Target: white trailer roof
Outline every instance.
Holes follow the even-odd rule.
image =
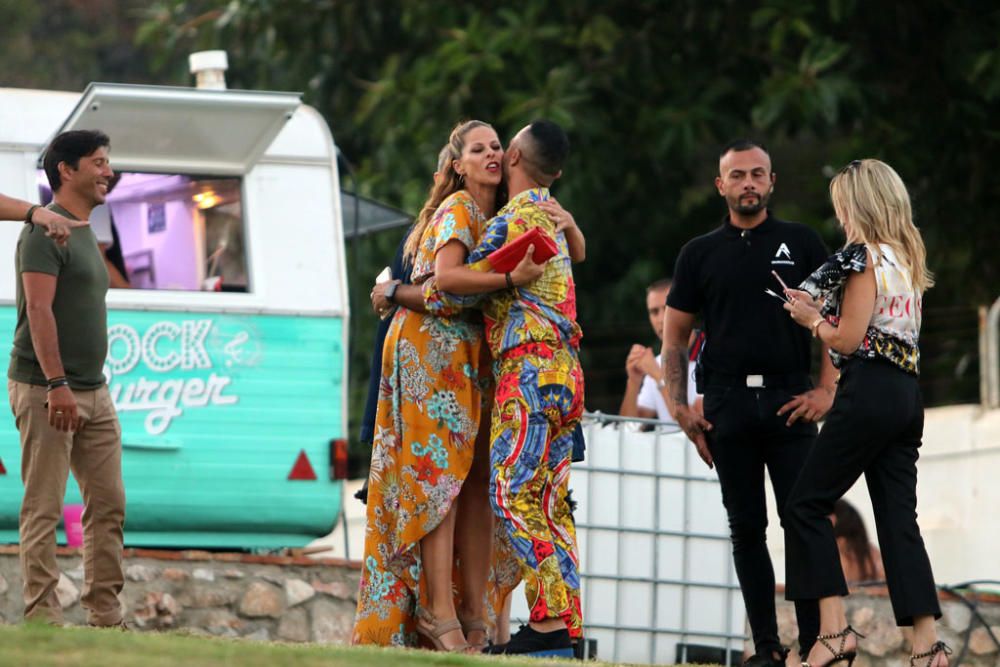
[[[218,174],[245,174],[270,145],[300,104],[300,94],[259,91],[213,90],[172,87],[91,83],[56,133],[78,129],[101,129],[113,137],[114,162],[119,169],[156,171],[175,170],[182,164],[188,172]]]
[[[242,175],[249,265],[253,275],[251,293],[184,292],[168,290],[110,290],[107,303],[114,307],[346,316],[348,310],[336,151],[326,122],[316,110],[301,103],[298,94],[227,90],[223,91],[94,83],[83,93],[0,88],[0,192],[37,202],[37,162],[44,147],[60,130],[98,128],[110,135],[113,169],[195,175]],[[0,262],[0,303],[13,300],[13,262]],[[20,227],[0,224],[0,250],[13,248]]]
[[[248,172],[255,160],[286,162],[330,163],[335,154],[325,123],[312,108],[301,104],[298,93],[277,93],[261,91],[212,91],[188,88],[94,83],[81,93],[0,87],[0,145],[6,150],[40,151],[60,131],[71,129],[100,129],[111,135],[113,162],[116,169],[236,175]],[[88,100],[100,104],[98,111],[88,111]],[[193,133],[209,139],[200,144],[192,139]],[[170,110],[164,115],[156,106]]]

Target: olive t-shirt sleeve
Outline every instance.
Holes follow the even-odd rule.
[[[55,241],[45,235],[44,231],[39,225],[34,228],[27,227],[21,232],[17,247],[18,261],[18,266],[20,273],[29,272],[38,272],[58,276],[65,262],[64,254],[65,250],[58,247]]]
[[[676,262],[672,285],[667,297],[666,305],[672,308],[689,313],[697,313],[702,309],[703,297],[700,286],[700,282],[695,265],[692,260],[690,246],[685,246],[681,251]]]

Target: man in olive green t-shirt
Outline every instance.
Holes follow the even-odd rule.
[[[59,522],[68,474],[71,469],[80,486],[84,502],[84,586],[80,602],[88,610],[88,623],[97,626],[121,626],[124,622],[118,596],[124,584],[122,557],[125,499],[121,471],[121,429],[102,371],[108,348],[105,298],[110,280],[93,230],[88,226],[75,227],[62,247],[32,226],[25,226],[19,237],[15,258],[17,321],[8,374],[8,391],[22,445],[21,474],[25,489],[20,512],[20,558],[24,584],[25,618],[62,623],[62,610],[55,592],[60,577],[55,555],[55,530]],[[108,158],[109,138],[99,131],[81,130],[59,134],[45,151],[44,167],[55,198],[49,209],[69,219],[86,220],[95,206],[104,202],[112,172]]]

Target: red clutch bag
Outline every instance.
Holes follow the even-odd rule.
[[[538,227],[534,227],[530,230],[510,243],[489,254],[487,259],[495,272],[500,273],[506,273],[512,271],[524,257],[530,244],[535,246],[532,258],[535,263],[542,263],[559,253],[559,249],[555,240]]]

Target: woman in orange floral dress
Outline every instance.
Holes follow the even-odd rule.
[[[463,265],[470,248],[475,247],[497,207],[497,192],[501,183],[503,150],[495,131],[484,122],[469,121],[454,128],[449,141],[452,162],[446,164],[407,239],[405,256],[413,265],[411,295],[419,289],[424,305],[402,297],[406,286],[398,288],[395,301],[414,308],[398,307],[385,340],[381,381],[370,472],[365,550],[353,643],[416,647],[419,634],[439,650],[464,651],[485,644],[484,603],[492,556],[492,513],[488,500],[489,403],[483,401],[492,377],[489,354],[484,344],[481,313],[472,309],[465,310],[435,288],[434,275]],[[533,281],[543,269],[528,258],[509,274],[486,273],[470,278],[483,293]],[[517,576],[514,571],[493,576]]]

